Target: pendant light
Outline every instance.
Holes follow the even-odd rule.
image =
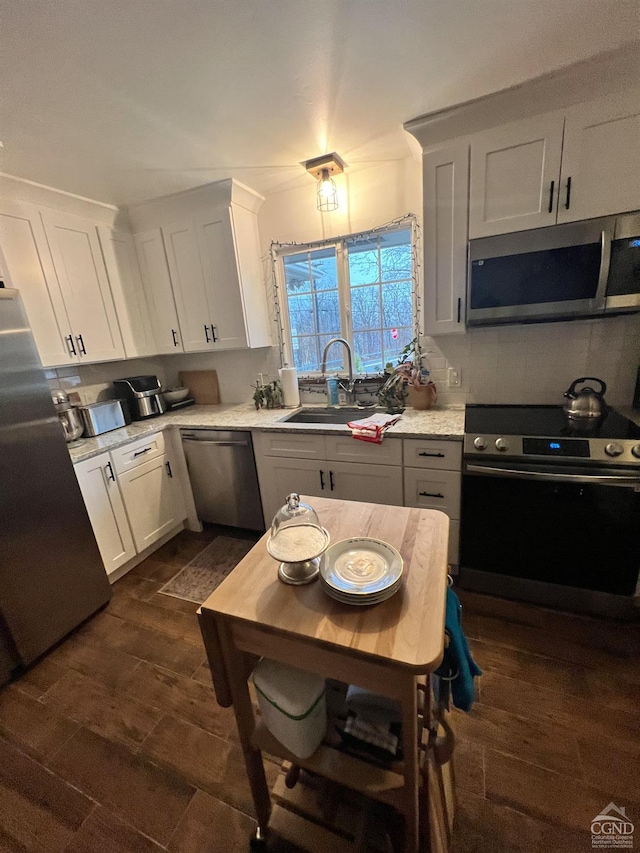
[[[337,191],[335,183],[331,177],[328,169],[323,169],[319,181],[319,186],[317,194],[317,209],[322,212],[328,212],[338,209],[338,203]]]
[[[318,180],[317,199],[317,210],[324,213],[336,210],[339,205],[336,185],[331,175],[344,173],[345,164],[336,152],[309,160],[303,163],[307,171]]]

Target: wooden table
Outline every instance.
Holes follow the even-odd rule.
[[[266,534],[204,603],[198,614],[219,704],[233,705],[260,831],[266,831],[272,809],[260,751],[276,755],[380,801],[394,805],[406,818],[405,849],[411,853],[418,851],[421,829],[419,799],[420,774],[418,739],[417,677],[430,674],[439,664],[443,655],[449,519],[443,512],[313,497],[304,499],[315,507],[333,542],[353,536],[373,536],[396,546],[405,562],[403,586],[394,597],[375,606],[360,608],[342,604],[328,597],[317,582],[301,587],[282,584],[277,577],[278,563],[266,552]],[[255,718],[246,680],[261,655],[383,694],[403,703],[403,760],[400,772],[383,769],[323,745],[309,759],[301,760],[289,753]],[[423,774],[421,798],[428,803],[427,774]]]

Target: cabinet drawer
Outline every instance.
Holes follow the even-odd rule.
[[[165,453],[165,442],[163,433],[159,432],[146,437],[126,445],[126,446],[111,451],[111,456],[116,472],[120,474],[130,470]]]
[[[459,519],[461,491],[461,474],[453,471],[444,471],[424,469],[404,468],[405,506],[423,508],[438,509],[448,514],[453,519]]]
[[[404,465],[410,467],[422,467],[432,469],[443,469],[453,471],[461,471],[462,443],[457,441],[447,441],[411,439],[404,439],[403,444],[403,457]]]
[[[325,440],[325,435],[311,435],[298,433],[276,432],[253,432],[253,442],[256,455],[276,456],[311,459],[326,459]]]
[[[453,565],[459,565],[459,549],[460,527],[460,520],[450,520],[449,540],[448,559],[449,563]]]
[[[398,439],[385,439],[381,445],[370,442],[365,442],[354,439],[350,433],[325,436],[326,452],[326,459],[333,461],[362,462],[384,465],[402,465],[402,442]]]

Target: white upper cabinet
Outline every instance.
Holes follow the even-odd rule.
[[[112,296],[94,222],[73,215],[51,210],[43,210],[41,214],[55,269],[80,361],[92,362],[109,361],[124,358],[125,353]]]
[[[199,217],[197,224],[197,231],[204,273],[207,279],[212,333],[216,349],[230,349],[250,346],[250,340],[246,330],[243,294],[236,264],[236,253],[229,211],[225,210],[212,215]]]
[[[4,201],[0,201],[0,245],[8,278],[5,284],[16,288],[20,291],[43,365],[50,367],[77,363],[78,357],[73,352],[75,345],[49,249],[38,210],[33,205]]]
[[[556,208],[559,189],[564,119],[564,112],[556,112],[502,126],[474,135],[471,140],[471,171],[469,213],[469,238],[475,238],[546,226],[556,223]]]
[[[469,143],[460,141],[423,154],[424,235],[424,330],[427,335],[461,333],[465,331],[465,304],[467,257],[467,210],[469,163]]]
[[[147,304],[132,234],[104,226],[98,226],[98,233],[124,344],[126,357],[131,358],[152,355],[156,351],[151,327],[148,319],[149,311]]]
[[[272,342],[256,214],[264,198],[238,182],[227,180],[145,204],[130,210],[139,254],[141,250],[140,237],[152,233],[148,229],[162,229],[184,351],[199,351],[269,346]],[[152,275],[146,276],[142,258],[141,265],[149,299],[155,299],[155,290],[161,287]]]
[[[207,290],[198,245],[198,239],[195,226],[188,221],[178,224],[173,224],[162,228],[171,278],[182,336],[182,343],[185,351],[198,351],[209,349],[213,343],[213,336]]]
[[[573,221],[640,209],[640,96],[635,95],[582,104],[567,110],[562,159],[562,183],[558,213],[558,222]]]
[[[265,287],[265,273],[262,260],[257,215],[257,210],[250,209],[243,204],[232,203],[230,210],[230,225],[235,251],[236,273],[238,278],[239,292],[244,315],[247,339],[246,345],[253,348],[271,346],[272,341]]]
[[[147,302],[150,315],[156,353],[183,352],[180,329],[162,234],[159,227],[136,233],[134,238]]]

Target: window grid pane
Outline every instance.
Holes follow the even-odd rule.
[[[335,248],[330,247],[283,257],[293,361],[294,365],[302,372],[318,372],[321,367],[322,350],[327,341],[342,334],[340,318],[337,268]],[[335,371],[343,369],[343,353],[337,345],[330,353],[327,370]]]
[[[384,233],[363,241],[348,241],[347,245],[352,311],[354,358],[358,372],[374,372],[383,370],[387,362],[395,363],[402,349],[412,339],[413,309],[413,294],[411,243],[411,229],[405,229],[395,232]]]
[[[402,229],[344,242],[347,255],[346,282],[339,281],[335,247],[331,246],[283,257],[294,365],[303,372],[320,372],[323,347],[331,338],[344,335],[341,324],[340,295],[342,284],[350,290],[352,339],[355,371],[359,373],[380,372],[387,362],[396,363],[401,351],[413,338],[413,294],[411,229]],[[345,370],[345,359],[342,347],[336,345],[328,352],[327,373]]]

